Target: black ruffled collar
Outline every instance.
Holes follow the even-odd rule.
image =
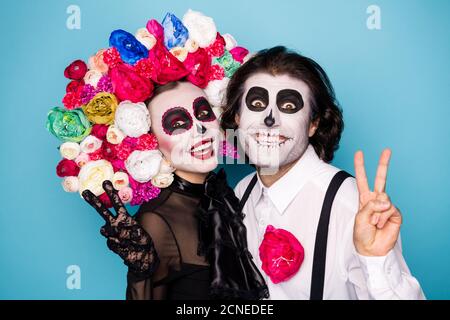
[[[199,198],[203,195],[205,190],[205,186],[204,184],[200,184],[192,183],[182,178],[175,174],[174,175],[174,180],[170,186],[169,188],[174,192],[180,193],[188,196],[193,197]]]

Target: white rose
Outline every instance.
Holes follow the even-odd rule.
[[[243,63],[247,62],[247,61],[255,55],[255,53],[248,53],[243,59]]]
[[[106,135],[106,139],[109,143],[114,144],[120,144],[123,140],[125,137],[124,133],[116,127],[112,125],[108,127]]]
[[[155,37],[145,28],[141,28],[139,29],[138,29],[135,35],[135,38],[141,43],[149,50],[151,50],[156,43],[157,42]]]
[[[89,190],[97,196],[98,196],[105,192],[102,185],[105,180],[112,180],[114,173],[111,163],[105,160],[97,160],[95,161],[91,161],[82,166],[79,173],[78,177],[80,185],[79,190],[80,194],[85,190]]]
[[[85,84],[89,84],[93,86],[94,87],[96,87],[100,79],[103,75],[102,73],[98,71],[93,69],[94,70],[90,70],[85,74],[84,79]]]
[[[208,100],[212,106],[217,107],[221,107],[223,104],[227,86],[230,80],[229,78],[225,77],[223,79],[210,81],[204,91],[206,93]]]
[[[170,52],[171,54],[176,57],[179,61],[183,62],[186,58],[188,54],[188,50],[186,48],[180,47],[175,47],[170,50]]]
[[[132,137],[138,137],[143,134],[147,133],[150,129],[151,123],[149,114],[148,110],[146,106],[143,102],[135,103],[130,102],[132,101],[122,101],[118,106],[115,115],[115,126],[121,130],[125,135]]]
[[[71,160],[75,159],[80,153],[80,151],[81,149],[79,144],[75,142],[66,142],[62,144],[59,149],[61,156],[66,159]]]
[[[172,173],[166,173],[164,174],[159,174],[155,176],[151,179],[152,184],[156,187],[161,188],[166,188],[169,186],[170,186],[174,179],[174,177]]]
[[[190,53],[192,53],[198,50],[199,46],[198,43],[193,40],[194,39],[189,38],[185,43],[184,48]]]
[[[113,177],[112,180],[113,187],[117,190],[121,190],[123,188],[128,186],[129,184],[129,180],[128,175],[124,172],[116,172]]]
[[[82,153],[90,153],[94,152],[100,148],[102,144],[102,140],[101,140],[96,137],[92,135],[88,135],[81,143],[80,145]]]
[[[129,174],[137,181],[142,183],[150,181],[159,171],[162,158],[162,153],[158,150],[144,150],[146,151],[134,150],[129,156],[125,162],[125,166]]]
[[[160,174],[164,174],[171,173],[175,171],[175,168],[171,166],[171,165],[164,157],[161,162],[159,173]]]
[[[189,38],[195,41],[199,46],[203,48],[207,47],[215,41],[217,34],[217,30],[214,22],[212,18],[207,16],[199,12],[189,9],[183,17],[182,21],[184,25],[188,30],[189,34]]]
[[[64,177],[62,181],[62,186],[65,192],[77,192],[79,189],[79,180],[77,177],[73,176],[67,176],[69,177]]]
[[[225,49],[229,51],[237,46],[237,42],[234,37],[230,34],[227,33],[227,34],[222,35],[225,41]]]

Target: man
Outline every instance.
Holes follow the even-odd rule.
[[[423,299],[424,295],[417,280],[411,275],[402,255],[399,233],[403,217],[385,192],[387,170],[391,152],[387,149],[382,152],[373,191],[369,189],[365,171],[362,151],[355,154],[356,180],[329,164],[338,146],[343,126],[342,114],[337,104],[332,86],[324,70],[312,60],[278,46],[258,53],[248,61],[235,73],[228,86],[226,107],[221,120],[223,129],[237,129],[237,137],[251,163],[255,164],[257,173],[253,173],[244,178],[235,189],[236,195],[241,199],[248,236],[248,247],[266,278],[272,299]]]

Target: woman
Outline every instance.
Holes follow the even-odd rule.
[[[223,170],[217,174],[210,172],[216,168],[220,135],[219,124],[203,90],[188,82],[173,82],[156,89],[148,104],[153,133],[157,138],[160,151],[175,170],[174,182],[167,188],[163,189],[158,197],[141,205],[135,217],[129,215],[110,181],[105,181],[103,186],[118,215],[114,217],[97,197],[87,189],[81,195],[106,219],[106,225],[101,228],[101,232],[107,239],[108,247],[122,258],[129,269],[128,276],[127,299],[207,299],[211,297],[226,298],[259,299],[268,296],[267,288],[247,249],[246,235],[238,200],[228,185]]]

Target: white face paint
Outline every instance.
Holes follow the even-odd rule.
[[[198,172],[205,173],[213,170],[217,167],[218,161],[217,157],[220,138],[219,124],[206,98],[205,92],[191,83],[181,82],[174,88],[166,91],[159,94],[151,100],[148,107],[150,114],[152,125],[151,129],[158,141],[160,150],[167,160],[171,162],[172,166],[176,169],[189,172]]]
[[[260,168],[268,168],[275,169],[295,161],[301,157],[307,148],[309,141],[310,116],[311,112],[309,88],[305,82],[287,75],[273,75],[266,73],[256,73],[247,79],[244,85],[244,92],[240,108],[238,134],[241,147],[243,147],[251,162]]]

